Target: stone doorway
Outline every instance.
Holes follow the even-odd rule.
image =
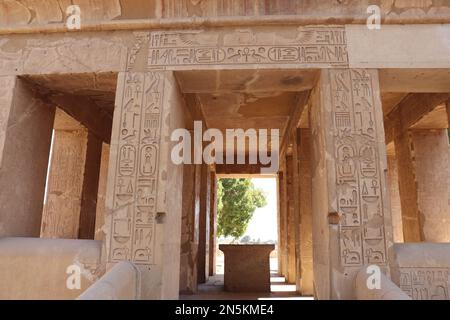
[[[186,90],[187,104],[207,124],[216,124],[224,130],[228,121],[230,128],[240,124],[244,127],[249,123],[264,126],[264,120],[273,125],[276,121],[271,116],[282,118],[281,166],[278,173],[280,206],[279,213],[281,219],[279,240],[283,248],[279,255],[279,269],[289,283],[296,284],[296,291],[308,296],[314,295],[314,270],[320,274],[313,262],[313,246],[322,246],[313,242],[313,202],[323,202],[313,197],[319,194],[313,182],[315,166],[312,158],[321,146],[312,131],[323,130],[323,122],[319,127],[311,128],[311,116],[311,108],[318,107],[311,90],[320,86],[320,81],[340,76],[339,72],[322,72],[311,70],[289,75],[273,70],[217,70],[213,71],[175,71],[181,91]],[[414,183],[400,180],[397,170],[399,151],[406,164],[410,163],[422,176],[430,164],[425,165],[424,152],[420,151],[417,160],[412,152],[418,148],[425,148],[425,141],[436,147],[433,159],[440,162],[434,166],[444,172],[448,166],[448,101],[448,87],[441,85],[449,81],[447,70],[431,70],[381,69],[373,77],[374,88],[379,84],[379,92],[368,93],[379,96],[379,105],[384,121],[384,131],[379,134],[386,136],[387,169],[386,167],[389,199],[385,198],[386,204],[391,203],[386,209],[385,233],[387,246],[385,260],[391,253],[389,238],[393,235],[394,243],[403,243],[403,233],[413,231],[418,240],[421,236],[419,225],[412,219],[402,214],[400,204],[407,210],[418,201],[407,196],[405,186],[414,187]],[[206,170],[215,174],[251,174],[258,171],[258,167],[220,164]],[[281,83],[283,93],[273,95],[265,89],[263,80],[275,82],[268,84],[271,90]],[[198,276],[204,282],[215,273],[203,273],[209,268],[202,262],[195,267],[202,268]],[[270,108],[281,101],[288,102],[290,93],[294,104],[283,104],[289,111],[283,115],[282,108]],[[335,217],[331,215],[327,218],[331,231],[339,223],[340,215]],[[421,206],[425,205],[426,182],[423,177],[419,179],[423,186],[418,192],[422,192]],[[435,176],[434,182],[442,185],[441,192],[448,192],[446,181]],[[402,143],[403,132],[408,132],[408,139],[415,144]],[[411,166],[405,166],[400,170],[410,170],[402,174],[411,176]],[[446,242],[445,231],[438,233],[445,238],[433,242]],[[343,119],[334,119],[336,125],[344,125]],[[407,184],[402,187],[403,198],[399,194],[400,183]],[[345,262],[345,252],[341,252],[339,259]],[[437,195],[437,203],[446,197],[443,193],[441,198]],[[393,232],[390,230],[391,208]],[[435,223],[431,216],[426,223]],[[361,118],[360,126],[364,126],[365,119]],[[402,146],[408,146],[408,151],[402,151]],[[399,269],[394,267],[394,279]],[[332,243],[339,244],[339,239],[334,239]],[[218,279],[211,277],[213,285]],[[360,77],[359,70],[353,76]],[[258,111],[262,121],[258,123]],[[399,121],[403,121],[403,127],[399,127]],[[373,126],[374,118],[368,120]],[[187,292],[196,287],[194,283]],[[330,90],[325,85],[321,90]],[[380,151],[381,160],[385,151]],[[350,293],[351,288],[342,289]],[[266,99],[271,102],[260,104]],[[394,250],[401,250],[397,244]],[[339,246],[347,246],[346,241]],[[357,107],[362,104],[355,102]],[[370,243],[380,242],[369,240]],[[298,232],[294,226],[299,226]],[[202,256],[204,252],[198,251]]]
[[[267,257],[268,276],[270,273],[270,292],[252,292],[251,287],[261,286],[252,279],[243,277],[239,285],[245,291],[239,293],[240,289],[229,291],[224,287],[225,253],[218,248],[223,244],[229,244],[231,238],[217,237],[217,215],[215,211],[210,212],[210,231],[209,256],[209,273],[204,283],[198,284],[197,292],[181,292],[180,299],[229,300],[284,299],[309,300],[313,297],[303,297],[297,292],[295,283],[289,284],[279,270],[278,253],[278,236],[279,230],[278,221],[278,200],[277,175],[238,174],[238,175],[219,174],[215,175],[215,184],[219,183],[219,179],[250,179],[257,188],[264,191],[267,202],[266,206],[257,209],[244,236],[233,240],[231,246],[242,247],[250,251],[253,245],[258,251],[258,245],[269,245],[274,244],[274,249]],[[236,264],[242,264],[242,262],[251,259],[247,251],[238,259]],[[261,268],[259,266],[248,270],[253,274],[261,273]],[[186,270],[181,269],[181,278]],[[216,193],[212,197],[218,201]],[[240,266],[233,265],[233,270]],[[260,255],[257,250],[256,257]],[[246,271],[245,267],[242,271]]]
[[[299,122],[300,118],[291,120],[293,114],[298,112],[299,106],[303,107],[309,93],[316,83],[319,74],[314,70],[216,70],[212,71],[179,71],[174,74],[186,99],[186,105],[196,121],[201,121],[206,129],[215,127],[225,134],[227,129],[241,129],[245,130],[260,129],[278,129],[280,140],[295,121]],[[183,215],[180,291],[183,295],[200,291],[222,288],[223,279],[215,270],[215,253],[210,249],[215,247],[215,208],[216,202],[214,185],[219,177],[253,177],[261,174],[261,166],[248,164],[248,160],[246,164],[217,164],[212,167],[200,167],[190,169],[191,174],[200,186],[190,185],[186,187],[186,198],[191,197],[192,190],[196,190],[194,197],[190,201],[194,204],[197,197],[200,201],[197,216],[190,214],[196,210],[193,204]],[[273,269],[278,270],[272,274],[276,291],[291,291],[291,295],[298,296],[295,278],[287,282],[281,272],[281,262]],[[199,225],[198,238],[195,238],[195,224]],[[302,113],[303,123],[307,123],[307,116]],[[248,159],[249,149],[247,144],[245,152]],[[286,237],[286,230],[280,231]],[[186,165],[184,181],[186,182]],[[209,226],[205,233],[205,225]],[[281,148],[287,148],[286,144]],[[278,177],[276,173],[273,177]]]

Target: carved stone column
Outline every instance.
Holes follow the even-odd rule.
[[[301,280],[302,275],[300,247],[301,238],[300,233],[300,191],[299,184],[300,186],[299,167],[299,158],[298,145],[299,143],[297,134],[297,130],[292,131],[292,139],[291,137],[292,145],[292,183],[291,190],[293,206],[293,217],[295,245],[295,281],[297,292],[300,292]]]
[[[105,229],[104,231],[106,208],[106,198],[109,160],[110,146],[109,144],[103,143],[102,146],[101,161],[100,168],[98,189],[97,198],[96,216],[95,229],[95,240],[104,240],[105,236]]]
[[[450,242],[450,162],[448,133],[446,129],[438,129],[434,130],[412,130],[411,135],[414,148],[414,161],[416,177],[416,181],[418,206],[418,211],[421,217],[421,233],[425,242]]]
[[[391,210],[393,230],[393,239],[395,243],[404,243],[402,215],[401,202],[399,188],[397,159],[395,154],[389,154],[389,152],[387,156],[388,166],[388,182],[390,194],[391,204]]]
[[[0,202],[0,237],[16,236],[33,237],[39,237],[40,231],[47,170],[55,109],[48,106],[35,94],[25,81],[14,76],[2,76],[0,80]]]
[[[86,153],[86,157],[83,180],[83,184],[80,217],[78,239],[94,239],[95,235],[96,214],[99,185],[99,179],[102,156],[102,141],[90,131],[88,137]]]
[[[54,124],[53,145],[47,184],[47,197],[45,201],[42,219],[41,237],[46,238],[54,238],[77,239],[79,234],[82,195],[88,137],[88,130],[61,110],[57,110]]]
[[[353,288],[355,275],[364,265],[371,264],[379,265],[383,271],[389,275],[388,263],[392,255],[392,232],[388,190],[386,186],[386,157],[383,121],[378,75],[376,70],[345,69],[321,70],[321,78],[312,95],[310,120],[313,150],[312,191],[315,291],[319,299],[354,299]]]
[[[284,276],[284,272],[285,264],[284,260],[285,256],[285,250],[284,252],[285,244],[284,238],[285,232],[284,218],[285,220],[284,209],[284,199],[283,188],[282,186],[284,182],[283,172],[280,166],[280,171],[278,172],[277,181],[277,193],[278,191],[277,197],[278,205],[277,224],[278,230],[277,228],[278,242],[277,248],[278,268],[278,273],[282,276]]]
[[[294,197],[298,196],[294,190],[294,163],[292,155],[288,155],[286,158],[287,186],[286,185],[287,201],[287,223],[288,221],[287,230],[287,274],[286,279],[288,283],[295,284],[296,282],[296,225]]]
[[[215,275],[216,271],[216,251],[217,217],[217,180],[215,171],[212,170],[210,180],[211,180],[210,185],[211,189],[210,194],[210,219],[209,248],[209,276]]]
[[[448,129],[450,132],[450,101],[447,101],[446,104],[447,117],[448,121]]]
[[[192,164],[184,166],[183,189],[183,212],[182,223],[181,246],[180,279],[180,292],[184,294],[192,294],[197,292],[197,257],[199,237],[199,213],[200,209],[199,205],[200,189],[201,166]]]
[[[310,129],[298,129],[298,138],[299,146],[298,150],[300,186],[299,187],[300,211],[300,263],[301,267],[300,290],[303,296],[310,296],[314,295],[313,280],[313,263],[312,240],[312,218],[311,195],[312,190],[311,181],[311,144],[310,142],[311,138]]]
[[[152,72],[127,72],[119,73],[118,79],[111,145],[107,198],[109,232],[106,238],[108,268],[118,261],[129,260],[136,264],[141,272],[141,298],[146,299],[174,299],[179,296],[180,248],[183,167],[174,165],[170,157],[171,146],[170,135],[174,129],[184,127],[184,103],[172,72],[154,71]]]
[[[197,267],[198,273],[198,283],[204,283],[208,280],[209,274],[209,252],[210,248],[209,244],[210,224],[210,207],[211,187],[210,170],[207,164],[203,164],[201,168],[200,210],[199,223],[199,238],[198,255],[197,259],[198,263]]]
[[[279,174],[279,191],[280,213],[280,230],[279,243],[278,250],[280,250],[279,256],[281,260],[281,267],[280,272],[287,280],[288,268],[288,219],[287,196],[287,173],[285,164],[283,162],[282,166],[282,170]]]
[[[404,131],[395,136],[395,146],[397,162],[399,190],[401,204],[402,220],[404,240],[406,242],[420,242],[424,239],[421,233],[421,227],[422,223],[418,208],[417,188],[416,181],[416,175],[414,161],[414,155],[410,133],[409,131]]]

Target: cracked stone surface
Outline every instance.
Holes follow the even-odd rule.
[[[135,19],[203,17],[246,16],[301,15],[322,18],[326,20],[330,17],[346,17],[351,16],[364,19],[367,17],[366,10],[369,5],[377,5],[381,7],[383,15],[387,20],[399,20],[417,16],[425,19],[447,15],[450,11],[450,4],[442,0],[393,0],[361,1],[357,0],[335,1],[322,0],[313,2],[307,1],[291,1],[275,0],[271,1],[255,0],[236,1],[231,0],[96,0],[79,0],[74,2],[80,6],[82,21],[87,22]],[[66,15],[66,8],[73,3],[69,0],[0,0],[0,26],[25,25],[38,25],[60,23],[64,22]]]

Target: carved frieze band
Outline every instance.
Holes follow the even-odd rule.
[[[113,213],[111,229],[109,261],[114,262],[125,260],[132,261],[137,264],[154,264],[155,227],[159,148],[162,110],[162,99],[164,92],[164,80],[158,72],[149,72],[147,73],[126,73],[122,89],[122,96],[118,104],[120,120],[119,137],[115,171]]]
[[[407,268],[400,268],[400,288],[414,300],[450,300],[450,269],[444,268],[431,268],[409,267]]]
[[[135,47],[131,50],[127,68],[131,69],[136,60],[137,53],[148,43],[147,65],[151,68],[168,66],[213,65],[282,64],[317,67],[348,67],[348,59],[345,27],[316,27],[301,27],[289,33],[271,31],[237,31],[229,32],[225,31],[195,32],[191,31],[177,32],[164,31],[141,34],[137,37]]]
[[[377,145],[377,118],[375,108],[375,94],[372,81],[372,76],[369,71],[349,69],[347,70],[330,70],[333,112],[332,112],[334,131],[334,143],[336,162],[337,203],[339,212],[341,216],[340,229],[340,257],[342,266],[361,266],[367,264],[386,264],[386,250],[384,221],[383,192],[380,168],[380,157]]]

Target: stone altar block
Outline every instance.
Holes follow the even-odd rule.
[[[270,292],[270,265],[269,254],[275,249],[275,245],[219,245],[219,249],[224,252],[225,270],[224,279],[225,291],[234,292]]]

